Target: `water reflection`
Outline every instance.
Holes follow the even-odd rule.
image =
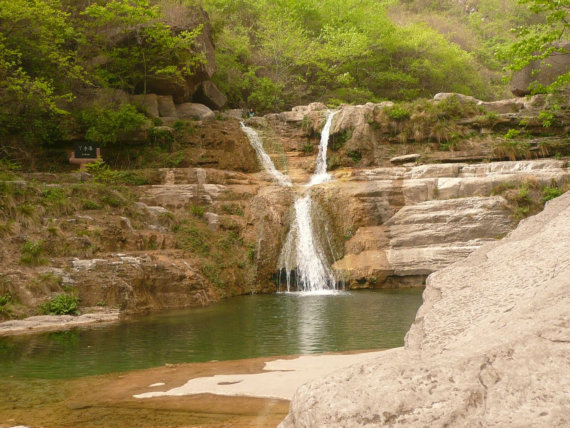
[[[379,291],[339,292],[320,295],[297,293],[257,296],[247,296],[231,299],[205,308],[157,314],[147,317],[115,325],[100,326],[95,328],[0,339],[0,376],[64,378],[159,366],[168,363],[239,359],[265,356],[395,347],[403,345],[403,339],[421,302],[421,289]]]

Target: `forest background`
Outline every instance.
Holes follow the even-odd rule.
[[[146,93],[148,80],[154,77],[186,79],[206,60],[194,42],[206,25],[210,26],[215,44],[216,71],[212,80],[228,98],[228,108],[252,108],[261,113],[281,110],[319,100],[332,107],[344,103],[362,103],[386,100],[411,100],[444,92],[457,92],[488,100],[508,96],[508,74],[553,51],[552,43],[564,39],[568,30],[568,0],[201,0],[0,0],[0,136],[17,136],[27,141],[48,143],[60,139],[62,133],[83,131],[90,140],[103,144],[112,142],[111,133],[99,132],[101,121],[110,130],[135,128],[146,119],[143,112],[129,104],[75,106],[73,100],[82,88],[115,88],[131,93]],[[173,18],[189,13],[203,16],[203,9],[210,15],[205,22],[187,22],[172,26]],[[567,75],[558,80],[560,85],[569,80]]]

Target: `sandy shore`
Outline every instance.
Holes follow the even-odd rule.
[[[45,315],[29,317],[24,319],[0,322],[0,337],[5,336],[35,333],[47,331],[65,330],[70,328],[87,326],[89,325],[103,323],[118,322],[120,317],[119,310],[112,310],[106,309],[103,311],[92,312],[77,316],[65,315]]]
[[[28,379],[0,379],[0,396],[6,397],[0,401],[0,427],[22,425],[30,427],[62,427],[79,426],[83,428],[136,426],[141,428],[174,427],[206,427],[210,428],[233,427],[276,427],[289,411],[289,401],[297,387],[311,379],[334,371],[345,366],[375,358],[381,351],[359,353],[329,354],[302,356],[257,358],[244,360],[167,365],[149,369],[69,380],[35,381]]]
[[[173,397],[200,394],[212,394],[228,396],[241,396],[290,400],[299,386],[313,379],[322,377],[339,369],[374,358],[380,355],[382,351],[355,354],[335,354],[302,356],[292,359],[283,359],[271,360],[264,362],[263,372],[251,374],[237,373],[194,378],[190,379],[181,386],[164,390],[165,383],[159,382],[149,385],[149,392],[133,395],[137,398]]]

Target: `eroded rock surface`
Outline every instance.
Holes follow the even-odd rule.
[[[562,185],[570,179],[570,174],[565,161],[545,160],[475,164],[432,164],[409,167],[382,168],[342,171],[335,174],[337,180],[326,184],[314,193],[335,224],[336,235],[348,238],[344,246],[343,257],[332,266],[351,288],[411,285],[407,278],[416,277],[416,285],[421,285],[425,276],[464,258],[485,243],[501,238],[513,228],[512,212],[503,196],[490,196],[497,191],[529,182],[536,186]]]
[[[372,363],[355,366],[299,388],[292,402],[290,414],[280,427],[370,427],[374,426],[413,427],[473,426],[564,427],[570,425],[570,328],[570,193],[549,202],[544,212],[526,220],[504,240],[486,245],[466,259],[429,276],[424,301],[406,338],[405,347],[389,350]]]

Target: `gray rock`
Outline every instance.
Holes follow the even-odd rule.
[[[522,222],[507,238],[484,246],[463,261],[431,275],[424,293],[424,303],[418,312],[414,323],[406,336],[405,347],[390,350],[374,361],[344,369],[326,378],[311,382],[298,389],[291,403],[290,413],[279,427],[406,427],[482,426],[487,427],[566,427],[570,425],[570,361],[569,357],[570,322],[570,192],[548,203],[543,212]]]
[[[177,113],[178,119],[203,120],[212,119],[216,117],[215,116],[214,112],[208,107],[202,104],[192,103],[184,103],[176,106]]]
[[[211,212],[204,213],[204,217],[208,225],[209,230],[215,232],[219,230],[220,221],[219,220],[219,215]]]
[[[137,107],[144,111],[150,116],[155,118],[159,117],[159,106],[157,96],[156,94],[148,94],[144,95],[131,95],[131,103]]]

